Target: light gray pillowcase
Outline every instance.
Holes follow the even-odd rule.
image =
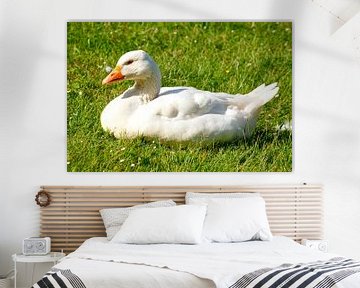
[[[127,218],[130,212],[133,210],[141,208],[145,208],[164,207],[176,206],[176,203],[172,200],[165,200],[163,201],[159,201],[147,203],[125,208],[114,208],[102,209],[99,211],[103,220],[104,225],[106,229],[107,239],[110,241],[120,229],[122,225]]]
[[[259,197],[260,193],[247,192],[241,193],[227,193],[229,192],[221,193],[203,193],[191,192],[187,192],[185,198],[185,203],[188,204],[205,204],[212,199],[220,199],[218,198],[225,199],[238,198],[255,197]]]

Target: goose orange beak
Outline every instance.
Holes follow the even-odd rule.
[[[126,77],[121,73],[121,66],[116,66],[112,72],[103,79],[102,84],[109,84],[118,81],[122,80]]]

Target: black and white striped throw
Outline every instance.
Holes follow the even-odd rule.
[[[74,274],[68,269],[64,270],[58,269],[53,269],[47,273],[44,277],[31,287],[34,288],[86,288],[86,287],[82,281],[78,276]]]
[[[255,271],[245,275],[228,288],[311,288],[330,288],[345,278],[356,273],[360,273],[360,262],[351,259],[339,258],[334,258],[327,261],[319,261],[310,263],[298,264],[285,264],[275,268],[266,268]]]

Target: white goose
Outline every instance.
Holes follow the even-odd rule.
[[[267,86],[263,84],[248,94],[244,95],[238,94],[234,95],[223,93],[216,93],[200,90],[190,87],[161,87],[161,73],[155,61],[145,52],[141,50],[127,52],[121,56],[115,68],[101,83],[106,84],[124,80],[134,80],[135,84],[121,95],[114,99],[106,106],[101,115],[101,122],[103,129],[111,133],[117,138],[132,138],[140,135],[180,141],[199,139],[226,141],[236,138],[248,137],[253,133],[260,108],[277,94],[278,88],[276,83]]]

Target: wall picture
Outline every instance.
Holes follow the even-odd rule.
[[[67,172],[292,172],[292,22],[67,22]]]

